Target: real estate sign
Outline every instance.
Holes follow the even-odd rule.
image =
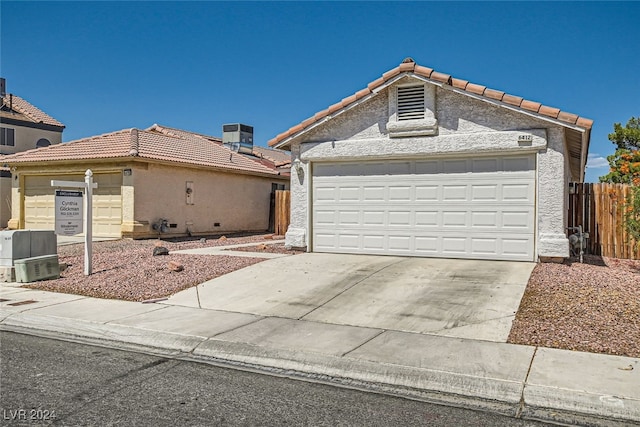
[[[58,235],[70,236],[80,234],[83,232],[83,191],[55,190],[55,233]]]

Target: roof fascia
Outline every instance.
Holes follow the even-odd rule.
[[[8,117],[0,117],[0,123],[14,126],[18,126],[37,129],[42,130],[58,132],[62,133],[65,127],[66,126],[60,126],[48,124],[41,122],[35,122],[23,119],[12,118]]]
[[[407,76],[417,76],[413,73],[408,72],[404,72],[390,79],[383,84],[373,89],[371,93],[358,100],[357,100],[346,106],[314,123],[301,131],[300,132],[285,139],[271,148],[290,151],[290,148],[283,148],[284,146],[288,146],[296,139],[323,124],[329,120],[334,118],[360,105],[378,95],[383,90],[387,88],[403,78]]]
[[[565,122],[546,116],[539,114],[495,100],[463,90],[438,82],[420,76],[416,76],[417,78],[438,86],[445,90],[451,91],[492,105],[510,110],[519,113],[524,114],[530,117],[545,121],[557,125],[584,133],[586,129],[582,127]]]

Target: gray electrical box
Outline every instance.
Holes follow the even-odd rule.
[[[57,255],[46,255],[44,256],[40,256],[17,260],[15,263],[15,276],[16,282],[24,283],[28,283],[40,280],[55,279],[60,277],[59,263]]]
[[[50,230],[5,230],[0,232],[0,266],[5,266],[10,267],[14,265],[14,261],[16,260],[40,256],[57,254],[57,237],[54,231]]]

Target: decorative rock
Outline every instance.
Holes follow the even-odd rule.
[[[168,264],[168,268],[172,271],[176,272],[180,272],[184,270],[184,266],[181,264],[175,261],[169,261]]]
[[[200,241],[202,243],[206,243],[206,238],[201,238]]]
[[[165,255],[169,255],[169,251],[166,247],[160,246],[155,246],[153,252],[153,256]]]
[[[224,236],[222,236],[217,240],[223,241],[227,240],[226,236],[222,235]]]

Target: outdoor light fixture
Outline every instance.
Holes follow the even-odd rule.
[[[126,168],[128,169],[124,169],[123,174],[124,172],[124,176],[131,176],[132,174],[132,169]]]
[[[302,173],[302,164],[299,158],[296,158],[293,162],[293,166],[297,173],[300,174]]]

